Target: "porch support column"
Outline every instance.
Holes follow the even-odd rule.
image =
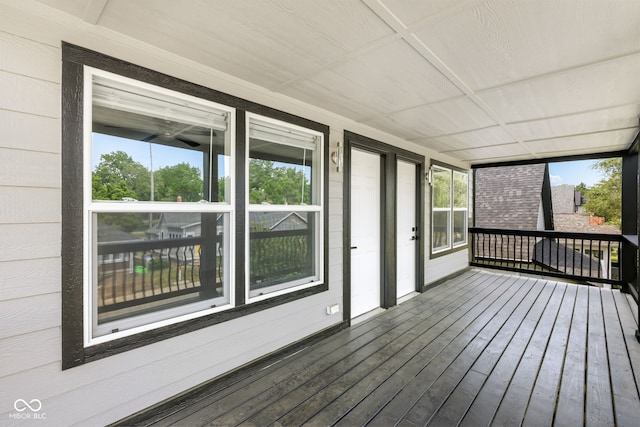
[[[640,325],[640,288],[638,280],[638,266],[640,266],[640,251],[638,251],[638,243],[640,239],[640,225],[638,221],[640,217],[640,184],[640,168],[639,159],[640,133],[635,139],[628,152],[622,159],[622,233],[625,238],[623,242],[622,255],[620,262],[622,273],[623,291],[632,293],[638,304],[638,320]],[[636,330],[636,337],[640,342],[640,330]]]

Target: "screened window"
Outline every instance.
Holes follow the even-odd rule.
[[[87,330],[85,343],[90,345],[209,313],[231,305],[230,291],[232,256],[232,134],[234,115],[233,109],[88,67],[85,72],[85,183],[85,234],[86,278],[85,282]]]
[[[431,169],[432,197],[432,254],[438,253],[463,246],[467,243],[468,213],[468,173],[440,165],[433,164]]]
[[[247,283],[249,300],[255,300],[314,285],[322,281],[322,226],[323,220],[322,193],[322,160],[323,134],[318,132],[256,115],[248,115],[248,177],[247,181],[248,207],[248,242]]]

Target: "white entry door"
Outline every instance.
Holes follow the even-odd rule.
[[[351,179],[350,183],[351,205],[351,314],[352,318],[377,308],[381,305],[381,213],[381,155],[355,149],[351,149]]]
[[[396,235],[397,245],[397,298],[400,298],[416,290],[416,251],[417,247],[416,194],[416,165],[412,163],[399,160],[397,163],[397,203],[396,207],[397,223]]]

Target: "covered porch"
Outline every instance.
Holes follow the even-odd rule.
[[[300,344],[205,385],[187,394],[121,421],[122,425],[371,425],[444,425],[615,425],[619,426],[636,425],[640,417],[640,346],[635,338],[637,305],[631,295],[619,291],[555,281],[544,277],[511,275],[473,268],[375,317],[320,340]]]

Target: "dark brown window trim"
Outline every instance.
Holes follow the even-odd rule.
[[[77,46],[62,42],[62,267],[62,370],[66,369],[153,343],[281,305],[328,290],[328,178],[329,126],[220,92]],[[236,237],[236,280],[235,284],[236,306],[228,310],[88,347],[84,347],[83,276],[83,121],[83,82],[85,65],[89,66],[214,102],[236,108],[236,172],[238,181],[235,207]],[[323,133],[325,137],[323,182],[324,188],[324,246],[324,283],[308,288],[252,303],[246,304],[244,276],[245,224],[244,176],[245,166],[245,112],[250,112],[311,129]]]

